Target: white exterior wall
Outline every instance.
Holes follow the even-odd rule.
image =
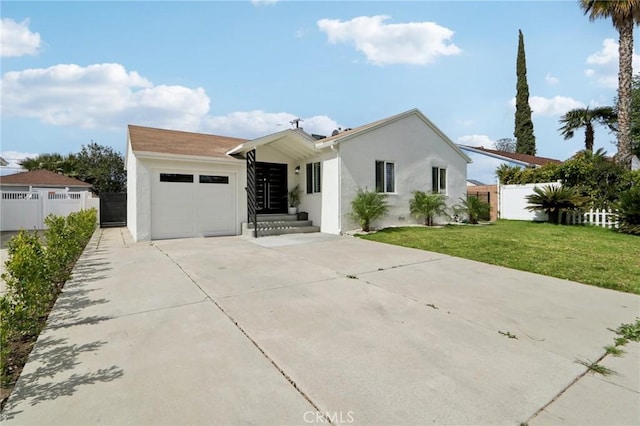
[[[132,162],[128,162],[128,177],[127,226],[136,241],[147,241],[151,239],[152,218],[151,209],[151,190],[152,180],[158,172],[181,173],[208,173],[212,174],[218,171],[236,174],[236,234],[241,234],[241,223],[247,221],[246,214],[247,209],[245,188],[246,184],[246,163],[240,160],[232,163],[226,162],[217,162],[213,159],[209,160],[184,160],[153,158],[134,158]]]
[[[390,205],[389,214],[384,218],[373,223],[374,227],[379,227],[420,223],[409,213],[409,204],[413,190],[431,191],[432,187],[431,177],[432,167],[447,168],[447,204],[451,206],[460,203],[460,198],[466,196],[466,177],[467,163],[465,158],[437,134],[430,126],[417,116],[411,115],[382,127],[362,134],[339,144],[341,163],[341,185],[342,231],[358,229],[359,225],[350,219],[351,203],[358,188],[375,191],[375,164],[377,160],[395,162],[395,193],[388,195],[387,200]]]
[[[137,225],[138,221],[137,202],[137,187],[138,189],[137,180],[138,168],[142,166],[133,154],[130,143],[127,143],[127,150],[126,166],[127,174],[127,228],[136,241],[138,240]],[[144,240],[144,236],[142,236],[141,240]],[[148,240],[150,237],[150,233],[149,235]]]
[[[301,168],[299,179],[302,195],[299,211],[309,212],[309,218],[315,226],[320,226],[322,232],[336,234],[340,234],[339,217],[339,161],[335,153],[327,149],[326,151],[316,156],[301,160],[299,164]],[[321,193],[306,194],[306,164],[316,162],[321,162]]]

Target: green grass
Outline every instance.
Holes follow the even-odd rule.
[[[494,224],[485,226],[447,226],[443,228],[412,227],[398,228],[388,228],[372,234],[359,236],[361,238],[386,243],[432,251],[473,260],[575,281],[600,287],[609,288],[625,292],[640,294],[640,237],[616,232],[603,228],[588,226],[567,226],[528,222],[500,220]]]

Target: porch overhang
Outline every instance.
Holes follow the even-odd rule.
[[[319,151],[314,138],[300,130],[289,129],[246,142],[225,153],[231,156],[239,156],[246,157],[246,152],[262,147],[267,146],[292,159],[298,161],[312,156],[318,153]]]

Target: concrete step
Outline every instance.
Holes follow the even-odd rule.
[[[258,222],[281,221],[297,221],[297,216],[296,214],[292,215],[286,214],[258,214],[257,217]]]
[[[258,228],[258,237],[269,236],[274,236],[288,234],[306,233],[319,232],[320,228],[316,226],[302,226],[298,227],[278,228],[266,228],[264,229]],[[248,230],[246,235],[253,236],[253,230]]]
[[[293,227],[312,226],[312,221],[308,220],[303,221],[293,220],[286,220],[282,221],[258,221],[257,225],[258,229],[267,228],[280,228]],[[253,223],[243,223],[243,228],[246,226],[247,229],[254,229]]]

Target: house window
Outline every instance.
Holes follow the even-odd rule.
[[[447,193],[447,172],[446,168],[432,167],[432,193],[436,193],[445,194]]]
[[[321,193],[321,162],[315,162],[313,163],[306,163],[306,194]]]
[[[203,175],[199,175],[199,183],[210,184],[228,184],[229,182],[229,177],[227,176],[204,175]]]
[[[395,192],[395,163],[391,162],[381,161],[376,161],[375,166],[375,172],[376,192],[393,193]]]
[[[167,182],[190,183],[194,183],[194,176],[191,174],[184,174],[164,173],[160,173],[160,182]]]

